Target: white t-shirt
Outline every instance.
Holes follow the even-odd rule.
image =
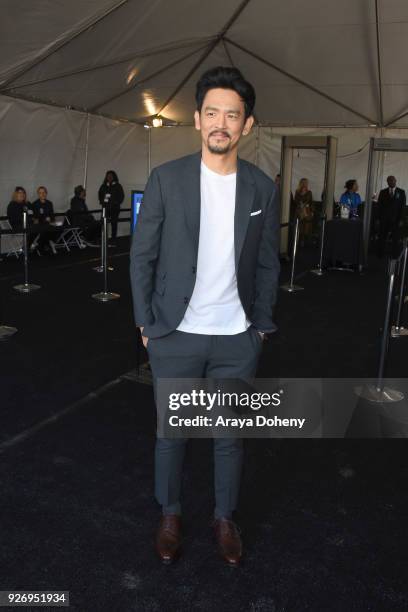
[[[215,335],[229,335],[241,333],[249,327],[250,323],[247,319],[238,294],[235,267],[234,238],[234,225],[236,182],[236,174],[222,175],[211,170],[201,162],[201,206],[198,254],[195,287],[184,317],[177,329],[191,333]]]

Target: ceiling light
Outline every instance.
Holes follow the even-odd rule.
[[[163,123],[162,118],[161,119],[158,115],[157,117],[154,117],[152,123],[153,127],[161,127]]]

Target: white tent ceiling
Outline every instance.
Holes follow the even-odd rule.
[[[160,112],[165,119],[186,125],[191,124],[194,107],[194,88],[197,78],[206,68],[220,64],[232,64],[239,67],[257,90],[256,116],[260,124],[267,126],[379,126],[408,127],[408,56],[405,48],[408,35],[408,0],[234,0],[172,0],[38,0],[34,3],[26,0],[4,0],[2,4],[2,26],[0,64],[0,94],[71,108],[140,123]]]

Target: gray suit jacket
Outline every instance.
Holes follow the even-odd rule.
[[[153,170],[146,186],[144,196],[132,242],[130,272],[136,325],[144,327],[143,335],[154,338],[168,334],[177,328],[183,318],[195,285],[200,223],[200,176],[201,152],[163,164]],[[273,181],[254,165],[239,158],[237,171],[236,202],[234,225],[235,262],[238,293],[247,317],[258,330],[271,333],[277,329],[271,316],[276,299],[280,266],[278,257],[280,222],[279,205]]]

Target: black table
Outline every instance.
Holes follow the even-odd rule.
[[[363,234],[363,224],[362,220],[358,218],[352,219],[332,219],[326,223],[324,251],[323,254],[323,261],[325,266],[341,269],[346,265],[355,267],[357,269],[361,269],[362,260]]]

